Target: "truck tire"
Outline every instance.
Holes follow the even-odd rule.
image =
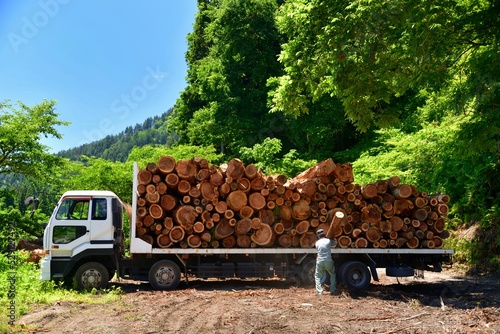
[[[286,279],[289,284],[294,287],[298,287],[302,285],[302,281],[299,275],[298,275],[295,274],[290,276]]]
[[[107,268],[101,264],[97,262],[89,262],[80,266],[77,270],[75,274],[76,281],[78,289],[88,291],[94,289],[101,289],[106,287],[108,283],[109,279],[109,273]]]
[[[151,267],[148,278],[150,284],[154,290],[172,290],[176,288],[180,282],[181,274],[180,270],[177,264],[169,260],[162,260],[157,262]]]
[[[108,267],[108,273],[109,277],[108,275],[109,279],[108,282],[113,279],[116,273],[116,270],[114,269],[109,269]]]
[[[311,286],[315,284],[315,271],[316,263],[315,259],[311,258],[306,258],[301,264],[302,271],[301,272],[301,276],[302,284],[305,286]]]
[[[368,287],[371,281],[371,275],[367,265],[361,262],[357,261],[351,261],[345,263],[340,267],[339,274],[340,278],[347,288],[352,289],[364,290]]]

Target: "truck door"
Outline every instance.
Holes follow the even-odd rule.
[[[63,257],[71,257],[74,249],[90,241],[90,207],[91,197],[66,197],[61,202],[51,224],[53,229],[50,232],[50,250],[52,258]]]
[[[91,218],[90,239],[92,242],[109,243],[113,244],[113,235],[114,229],[112,221],[112,214],[108,213],[108,208],[111,208],[111,198],[99,198],[93,197],[91,207]]]

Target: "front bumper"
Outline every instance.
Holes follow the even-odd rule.
[[[51,263],[49,254],[40,261],[40,266],[41,270],[40,277],[41,280],[50,280],[51,278],[50,265]]]

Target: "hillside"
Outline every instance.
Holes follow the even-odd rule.
[[[173,110],[170,109],[159,116],[149,117],[141,124],[137,124],[134,126],[129,126],[123,131],[115,135],[109,135],[99,140],[70,149],[58,152],[57,155],[63,157],[68,158],[73,161],[80,161],[82,156],[91,156],[112,161],[125,162],[132,148],[146,145],[157,144],[166,144],[174,141],[173,135],[166,132],[166,120]]]

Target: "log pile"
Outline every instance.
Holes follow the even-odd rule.
[[[235,158],[219,167],[208,163],[206,159],[196,158],[176,161],[173,157],[164,156],[156,163],[150,163],[138,173],[136,235],[156,247],[208,248],[291,247],[309,248],[314,246],[317,229],[327,230],[336,212],[342,212],[344,217],[341,223],[335,225],[332,235],[341,248],[442,248],[442,239],[449,235],[444,229],[449,199],[448,195],[431,195],[418,191],[414,186],[402,183],[398,176],[365,185],[354,184],[351,164],[335,164],[332,159],[327,159],[289,180],[283,175],[265,176],[252,164],[245,165],[241,160]]]

